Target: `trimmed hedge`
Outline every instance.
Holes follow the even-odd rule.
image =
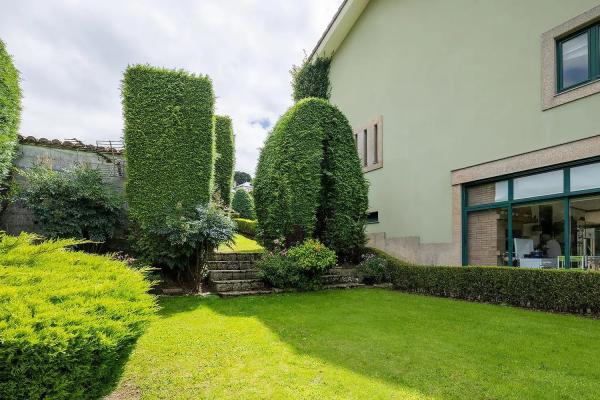
[[[218,190],[219,196],[224,205],[229,207],[231,203],[231,194],[234,170],[234,137],[231,118],[227,116],[215,116],[215,130],[216,152],[217,154],[215,162],[215,186]]]
[[[285,237],[287,246],[302,242],[306,238],[316,238],[339,254],[351,254],[364,245],[365,239],[364,231],[368,201],[368,190],[356,149],[351,127],[343,114],[334,106],[322,99],[311,98],[302,100],[287,111],[277,123],[267,139],[260,155],[254,186],[255,205],[258,223],[258,236],[265,247],[272,248],[274,240]]]
[[[374,251],[378,255],[384,257],[388,262],[394,286],[398,290],[422,294],[466,300],[509,305],[548,311],[600,315],[600,273],[575,270],[549,270],[503,267],[489,267],[423,266],[409,265],[380,251]]]
[[[34,244],[35,236],[23,234],[18,237],[0,236],[0,399],[97,399],[110,393],[117,384],[124,366],[137,340],[145,330],[156,308],[153,298],[146,293],[151,286],[143,277],[141,272],[130,269],[122,262],[107,257],[66,250],[70,246],[81,242],[70,240],[50,241]]]
[[[164,223],[164,219],[179,203],[185,211],[200,205],[205,205],[210,201],[213,185],[213,174],[215,154],[214,125],[214,95],[210,79],[206,76],[200,76],[181,71],[170,70],[143,65],[127,67],[122,84],[122,96],[125,124],[124,131],[127,174],[126,192],[131,222],[143,231],[153,224]]]
[[[0,39],[0,183],[6,179],[11,170],[17,144],[17,139],[21,113],[21,90],[19,84],[19,74],[13,63],[11,56],[7,53],[4,42]]]
[[[235,218],[234,220],[236,223],[238,232],[243,234],[249,237],[254,238],[256,235],[256,228],[257,222],[254,220],[247,219],[241,218]]]
[[[232,205],[233,210],[238,213],[241,218],[248,219],[255,219],[255,208],[253,199],[249,193],[242,189],[238,189],[235,193],[233,198]]]
[[[305,98],[315,97],[328,100],[330,96],[330,85],[329,74],[331,58],[325,57],[318,57],[312,62],[306,59],[301,66],[293,66],[291,71],[292,77],[292,88],[293,92],[292,97],[295,103]]]

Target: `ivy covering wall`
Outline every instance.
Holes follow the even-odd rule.
[[[165,215],[169,215],[177,205],[184,209],[189,209],[209,202],[213,185],[213,172],[215,153],[214,126],[214,95],[210,79],[206,76],[195,75],[179,70],[170,70],[143,65],[135,65],[127,68],[122,84],[122,97],[125,125],[125,152],[127,171],[126,194],[128,202],[130,219],[135,226],[143,230],[155,224],[164,222]]]
[[[330,95],[330,85],[329,74],[331,58],[323,57],[318,57],[313,61],[306,59],[301,66],[293,66],[291,71],[292,79],[293,100],[296,102],[302,99],[313,97],[325,99],[329,99]]]
[[[334,106],[322,99],[311,98],[302,100],[287,111],[277,123],[266,141],[260,156],[254,186],[255,205],[258,222],[257,229],[259,238],[265,246],[272,247],[274,239],[284,238],[288,245],[301,242],[304,238],[317,238],[340,254],[350,254],[364,245],[365,238],[364,231],[368,202],[366,181],[363,176],[350,125],[344,115]]]
[[[219,196],[224,205],[229,206],[231,202],[231,194],[234,170],[234,136],[231,118],[227,116],[215,116],[215,123],[216,156],[215,165],[215,188],[218,190]]]
[[[20,121],[21,105],[21,92],[19,84],[19,75],[17,70],[14,65],[11,57],[7,52],[4,42],[0,39],[0,182],[4,181],[10,172],[15,152]]]

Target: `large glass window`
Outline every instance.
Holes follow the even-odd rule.
[[[558,91],[560,92],[596,79],[600,78],[600,51],[599,40],[600,30],[599,25],[596,24],[585,28],[574,35],[562,40],[558,41],[557,47],[558,57]]]
[[[600,270],[600,161],[583,165],[576,165],[547,172],[505,179],[501,181],[470,185],[464,189],[463,261],[471,265],[482,265],[513,266],[527,268],[575,268]]]
[[[514,181],[514,199],[522,199],[540,196],[563,193],[564,187],[564,173],[562,169],[555,171],[517,178]]]
[[[596,163],[577,167],[573,167],[570,171],[571,175],[570,179],[571,191],[587,190],[591,189],[600,188],[600,163]]]
[[[512,229],[514,260],[516,266],[532,268],[557,268],[561,259],[565,257],[564,228],[564,202],[561,200],[529,205],[513,206],[512,221]]]
[[[571,228],[570,236],[571,244],[571,250],[570,263],[572,268],[580,268],[600,270],[600,196],[573,199],[570,204]]]
[[[468,217],[468,256],[470,265],[489,266],[504,266],[508,265],[507,241],[508,217],[508,213],[506,208],[500,208],[481,211],[471,212]]]

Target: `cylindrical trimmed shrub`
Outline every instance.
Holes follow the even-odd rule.
[[[68,240],[50,241],[34,244],[35,237],[24,234],[18,237],[0,236],[0,399],[99,399],[114,389],[130,353],[149,322],[155,309],[155,302],[147,292],[150,286],[141,273],[128,268],[124,263],[107,257],[66,250],[66,247],[78,242]]]
[[[246,219],[255,219],[255,208],[253,200],[249,193],[242,189],[238,189],[235,193],[232,203],[232,207],[234,211],[238,213],[241,218]]]
[[[178,204],[185,210],[209,203],[212,190],[215,153],[214,126],[214,96],[211,82],[208,77],[143,65],[127,67],[122,84],[122,94],[125,125],[124,131],[127,175],[126,192],[130,218],[134,226],[144,230],[154,223],[163,223],[165,215],[173,211]]]
[[[351,254],[363,246],[365,241],[364,229],[368,204],[368,190],[356,149],[351,127],[343,114],[326,100],[311,98],[300,101],[282,116],[267,139],[260,155],[254,186],[255,205],[258,223],[258,235],[264,246],[271,248],[274,239],[285,238],[287,246],[302,242],[306,238],[316,238],[339,254]]]
[[[17,70],[13,64],[11,56],[7,53],[4,42],[0,41],[0,183],[6,179],[11,169],[17,143],[18,129],[19,129],[21,108],[21,92],[19,84],[19,75]]]
[[[231,118],[227,116],[215,116],[215,123],[216,156],[215,165],[215,186],[218,191],[220,199],[224,205],[228,207],[231,203],[231,192],[233,180],[234,168],[234,137]]]

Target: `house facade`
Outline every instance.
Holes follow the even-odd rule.
[[[458,265],[509,265],[537,268],[597,268],[600,260],[600,5],[597,0],[532,0],[528,1],[434,0],[348,0],[343,3],[310,57],[331,56],[331,101],[345,113],[354,128],[357,147],[370,187],[370,208],[368,232],[371,245],[415,263]]]

